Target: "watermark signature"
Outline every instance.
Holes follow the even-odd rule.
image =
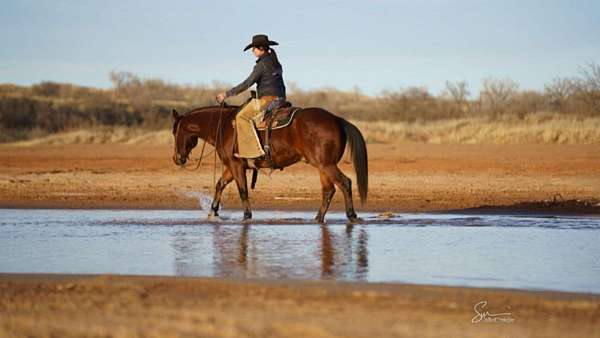
[[[511,323],[515,321],[515,318],[510,317],[511,313],[510,312],[500,313],[491,313],[486,309],[487,305],[487,301],[480,301],[473,306],[476,315],[472,318],[471,322],[474,323],[486,322]]]

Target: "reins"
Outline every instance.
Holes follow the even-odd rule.
[[[222,136],[222,130],[221,132],[223,110],[225,103],[224,101],[220,103],[218,114],[217,130],[216,131],[214,149],[211,151],[214,153],[213,174],[213,186],[216,190],[216,181],[217,155]],[[203,144],[200,156],[197,160],[195,168],[191,170],[187,170],[185,166],[183,168],[184,170],[189,171],[193,171],[197,170],[200,166],[204,155],[205,147],[207,142],[206,138],[203,138]],[[221,165],[221,172],[223,172],[223,163],[220,156],[219,157]],[[211,117],[208,130],[209,128],[209,131],[212,126],[213,119]],[[180,122],[177,127],[176,136],[179,131],[179,128],[181,124]],[[189,159],[189,153],[187,158]],[[211,154],[209,153],[207,156]]]
[[[200,167],[204,152],[206,144],[206,140],[203,140],[203,144],[201,152],[200,157],[196,159],[197,163],[196,162],[196,167],[193,169],[194,171],[198,169]],[[214,153],[214,150],[213,151]],[[209,154],[210,156],[210,153]]]
[[[213,185],[215,184],[216,166],[217,148],[219,144],[221,133],[221,129],[222,113],[224,105],[224,102],[221,102],[219,109],[219,113],[217,127],[217,131],[215,137],[215,145],[213,150],[205,156],[210,156],[210,154],[214,153],[214,157],[213,180]],[[190,171],[196,171],[201,165],[202,161],[204,157],[204,153],[207,141],[203,138],[203,144],[200,155],[199,157],[195,159],[197,165],[191,170],[185,170]],[[209,129],[210,129],[213,119],[210,120]],[[177,132],[179,129],[179,124],[177,127]],[[186,166],[182,168],[187,168]],[[221,164],[222,167],[222,161]]]
[[[222,101],[219,108],[217,129],[215,139],[214,156],[213,177],[213,185],[215,188],[216,180],[216,161],[218,149],[221,133],[221,129],[222,113],[225,102],[223,101]],[[221,171],[223,171],[223,165],[222,161],[220,161],[221,165]]]

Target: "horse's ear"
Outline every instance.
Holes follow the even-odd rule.
[[[180,117],[177,111],[175,110],[177,109],[172,109],[172,113],[173,119],[177,120]]]

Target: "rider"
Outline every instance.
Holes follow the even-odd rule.
[[[270,111],[285,102],[286,94],[286,90],[282,75],[282,67],[278,59],[275,51],[270,46],[279,44],[277,42],[269,40],[267,35],[253,35],[252,42],[243,49],[245,51],[251,48],[257,59],[253,69],[248,78],[236,86],[227,91],[217,95],[217,102],[221,103],[225,98],[236,95],[244,91],[256,82],[257,86],[257,98],[253,98],[236,116],[236,126],[238,142],[238,153],[233,155],[244,158],[257,158],[266,154],[262,148],[255,128],[254,123],[258,123],[262,120],[265,111]]]

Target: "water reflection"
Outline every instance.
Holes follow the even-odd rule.
[[[171,245],[175,254],[174,257],[174,269],[176,275],[187,276],[193,276],[208,275],[212,274],[212,269],[208,263],[212,258],[209,251],[207,249],[211,244],[206,235],[206,229],[197,227],[183,227],[173,232],[172,241]]]
[[[368,236],[366,231],[363,227],[358,230],[358,237],[355,241],[353,237],[354,225],[347,225],[344,232],[339,234],[331,232],[328,226],[324,225],[321,228],[321,239],[319,255],[321,259],[321,272],[320,277],[323,279],[344,279],[365,280],[368,272],[368,257],[367,242]]]
[[[217,224],[203,227],[187,228],[173,232],[172,246],[175,258],[174,262],[175,274],[185,276],[202,276],[272,278],[332,279],[351,280],[367,280],[369,270],[368,247],[368,232],[364,227],[351,225],[343,226],[308,226],[292,229],[280,226],[259,226],[247,225],[241,226],[221,225]]]
[[[237,223],[243,214],[235,214],[218,224],[208,223],[189,211],[156,210],[34,210],[0,209],[0,272],[29,273],[111,273],[124,274],[246,277],[357,280],[372,282],[404,282],[428,284],[543,289],[600,293],[600,230],[600,219],[596,217],[547,217],[492,215],[403,214],[382,218],[375,214],[364,214],[365,224],[346,226],[344,212],[327,214],[332,220],[327,227],[312,223],[313,213],[256,211],[254,224],[243,227]]]

